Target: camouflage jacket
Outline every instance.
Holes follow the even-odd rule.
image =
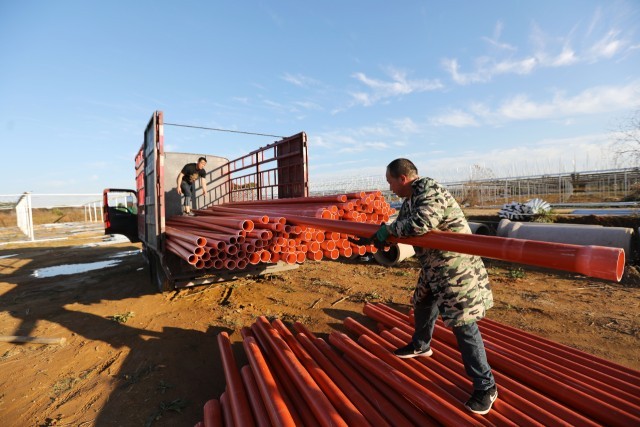
[[[415,247],[416,255],[422,267],[412,299],[414,307],[430,293],[435,296],[440,313],[446,326],[459,326],[483,319],[486,311],[493,306],[493,298],[484,263],[480,257],[435,249]],[[387,226],[391,235],[401,237],[422,235],[432,230],[472,233],[459,205],[450,193],[432,178],[417,178],[412,184],[413,194],[403,202],[396,220]]]

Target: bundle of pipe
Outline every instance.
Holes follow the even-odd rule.
[[[347,240],[351,235],[288,223],[287,216],[291,215],[376,224],[389,220],[389,216],[395,212],[384,199],[380,191],[374,192],[358,192],[328,196],[295,198],[231,203],[195,211],[195,217],[172,217],[166,222],[166,248],[194,267],[221,270],[243,269],[250,265],[282,261],[289,264],[301,263],[308,259],[318,261],[325,257],[332,259],[375,253],[376,248],[372,246],[356,246]]]
[[[278,318],[270,324],[264,317],[259,317],[253,325],[242,329],[243,345],[249,364],[239,369],[234,359],[228,334],[220,333],[218,339],[227,388],[218,399],[211,399],[204,405],[204,421],[197,426],[306,425],[336,426],[353,425],[395,426],[400,425],[552,425],[617,426],[640,425],[640,372],[636,371],[487,319],[479,323],[500,395],[487,416],[471,414],[462,406],[473,386],[465,374],[453,333],[438,321],[432,343],[434,354],[430,358],[398,359],[391,351],[411,341],[412,317],[381,304],[365,304],[364,313],[379,324],[377,333],[351,318],[344,319],[345,328],[354,334],[355,339],[336,331],[331,332],[328,342],[315,336],[301,323],[294,323],[295,335]]]

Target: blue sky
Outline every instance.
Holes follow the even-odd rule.
[[[475,164],[482,172],[502,176],[615,167],[610,157],[612,133],[640,107],[640,2],[630,1],[332,1],[183,1],[0,1],[0,193],[97,193],[106,187],[134,188],[133,162],[146,124],[154,110],[162,110],[168,122],[287,136],[304,130],[308,134],[311,185],[331,178],[383,175],[386,164],[397,156],[413,159],[422,174],[446,181],[468,179]],[[232,159],[274,141],[270,138],[166,127],[165,140],[167,151],[215,154]]]

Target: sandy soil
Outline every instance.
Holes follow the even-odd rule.
[[[258,315],[281,318],[287,323],[298,319],[319,335],[342,327],[342,320],[348,315],[368,323],[361,313],[363,301],[383,301],[407,312],[407,302],[417,275],[417,263],[411,259],[391,268],[360,260],[339,262],[308,262],[293,270],[274,276],[242,280],[160,294],[150,285],[149,272],[140,253],[140,244],[105,242],[99,232],[89,230],[58,241],[0,246],[0,335],[12,335],[66,338],[65,345],[20,344],[0,342],[0,412],[3,426],[144,426],[192,426],[201,419],[204,401],[219,396],[225,386],[216,341],[218,332],[229,332],[240,364],[246,363],[239,343],[241,326],[250,325]],[[640,290],[636,268],[629,270],[622,284],[487,260],[497,305],[488,313],[491,318],[635,369],[640,369]],[[59,265],[117,260],[118,264],[81,273],[46,277],[46,270],[40,270],[36,278],[33,271]]]

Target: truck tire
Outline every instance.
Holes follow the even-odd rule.
[[[174,289],[173,283],[168,279],[160,262],[158,255],[152,251],[148,251],[148,255],[150,271],[152,285],[157,288],[160,292],[164,292],[171,291]]]

